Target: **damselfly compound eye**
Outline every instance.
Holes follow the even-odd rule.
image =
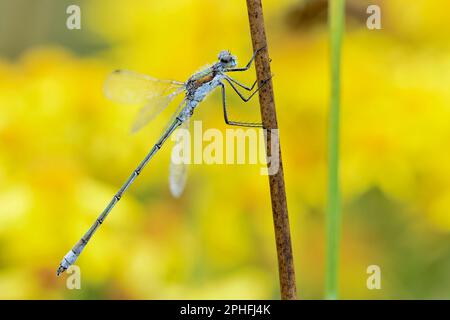
[[[218,59],[219,57],[220,62],[224,63],[228,63],[231,62],[232,58],[232,56],[230,52],[228,51],[221,51],[219,54]]]

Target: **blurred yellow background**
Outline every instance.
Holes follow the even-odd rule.
[[[110,103],[102,94],[102,82],[113,69],[124,68],[158,77],[185,81],[193,71],[216,59],[218,51],[229,48],[245,64],[252,54],[245,1],[187,0],[155,1],[148,0],[120,1],[0,0],[0,299],[120,298],[133,299],[217,299],[240,298],[261,299],[279,298],[277,264],[267,177],[259,175],[259,165],[192,165],[184,195],[178,200],[170,196],[167,179],[170,148],[165,145],[120,202],[78,260],[81,271],[81,290],[67,290],[65,276],[57,278],[54,273],[62,257],[87,229],[156,140],[171,110],[135,135],[128,133],[137,108]],[[382,30],[368,30],[365,23],[368,1],[348,1],[346,33],[343,50],[342,134],[341,181],[343,196],[343,222],[340,271],[340,292],[343,299],[450,298],[450,81],[449,2],[445,0],[428,1],[374,0],[382,9]],[[329,63],[326,12],[319,7],[311,11],[301,0],[263,0],[280,131],[299,298],[323,299],[324,263],[327,118],[329,90]],[[195,119],[204,120],[203,128],[216,127],[225,131],[219,91],[214,93],[196,112]],[[233,117],[259,119],[258,103],[245,104],[233,95],[228,96]],[[382,290],[368,290],[366,268],[374,263],[382,268]],[[66,7],[77,3],[81,9],[81,30],[66,29]],[[236,78],[250,84],[255,76],[254,69]]]

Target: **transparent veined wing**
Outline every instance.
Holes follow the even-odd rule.
[[[127,70],[115,70],[106,79],[104,87],[104,92],[107,98],[120,103],[129,103],[133,104],[142,103],[149,99],[159,96],[164,96],[169,95],[174,91],[184,86],[184,83],[171,80],[162,80],[143,74]]]
[[[136,131],[154,118],[172,102],[176,96],[184,91],[184,83],[170,80],[162,80],[146,75],[126,70],[116,70],[108,76],[105,82],[104,91],[106,97],[115,102],[135,104],[145,103],[144,107],[140,110],[131,130]]]
[[[175,161],[174,157],[179,157],[180,155],[175,153],[175,150],[178,154],[179,148],[176,148],[177,145],[172,149],[171,159],[169,169],[169,186],[171,193],[175,198],[179,198],[183,192],[186,184],[187,178],[187,165],[182,159],[178,159]],[[187,118],[178,129],[190,130],[189,129],[190,118]],[[184,139],[190,138],[190,135],[185,135]],[[177,146],[183,148],[180,144]],[[183,149],[183,152],[186,152],[186,149]],[[186,145],[190,147],[190,143]],[[178,141],[177,144],[182,142]],[[190,149],[189,151],[190,155]]]
[[[132,128],[132,132],[136,132],[152,120],[170,104],[175,98],[178,95],[184,91],[184,87],[181,87],[170,93],[171,94],[165,95],[155,96],[149,99],[144,107],[140,109],[133,124]]]

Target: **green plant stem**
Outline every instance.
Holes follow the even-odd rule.
[[[338,299],[338,273],[341,211],[340,204],[339,175],[339,136],[340,80],[341,47],[344,28],[345,12],[345,0],[329,0],[329,16],[331,59],[331,92],[329,122],[328,159],[328,181],[327,226],[327,253],[326,276],[326,299]]]

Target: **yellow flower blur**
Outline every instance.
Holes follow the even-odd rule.
[[[110,72],[121,67],[157,77],[183,81],[205,64],[215,60],[219,51],[227,48],[244,64],[252,54],[245,1],[176,0],[170,1],[137,0],[133,2],[96,0],[81,2],[82,28],[78,31],[65,29],[66,9],[56,0],[48,2],[47,15],[40,17],[35,11],[28,13],[35,17],[25,34],[13,23],[9,24],[0,51],[0,299],[122,298],[129,299],[267,299],[279,297],[275,247],[267,178],[259,174],[260,165],[190,165],[186,193],[178,200],[170,196],[167,179],[170,148],[165,146],[122,199],[77,262],[81,269],[81,291],[66,288],[67,275],[57,278],[55,272],[61,258],[82,235],[156,140],[172,109],[164,112],[150,125],[132,136],[129,132],[137,107],[113,104],[102,95],[103,82]],[[450,298],[450,242],[450,57],[447,15],[450,9],[448,1],[389,1],[381,1],[383,30],[367,30],[365,20],[349,17],[344,41],[342,70],[341,161],[341,182],[343,194],[343,235],[340,285],[343,298]],[[326,130],[329,89],[327,28],[320,19],[307,28],[294,29],[286,21],[287,14],[302,4],[297,1],[263,0],[280,130],[298,286],[299,298],[322,298],[324,270],[324,210],[326,191]],[[215,92],[195,113],[205,127],[225,129],[219,92]],[[259,119],[257,98],[248,105],[230,94],[229,103],[235,119]],[[383,272],[383,290],[366,289],[366,267],[377,263]],[[253,83],[254,70],[236,77],[244,83]],[[23,9],[19,1],[8,9],[17,12],[36,9],[37,4]],[[0,12],[1,19],[12,12]],[[43,30],[38,37],[32,30]]]

